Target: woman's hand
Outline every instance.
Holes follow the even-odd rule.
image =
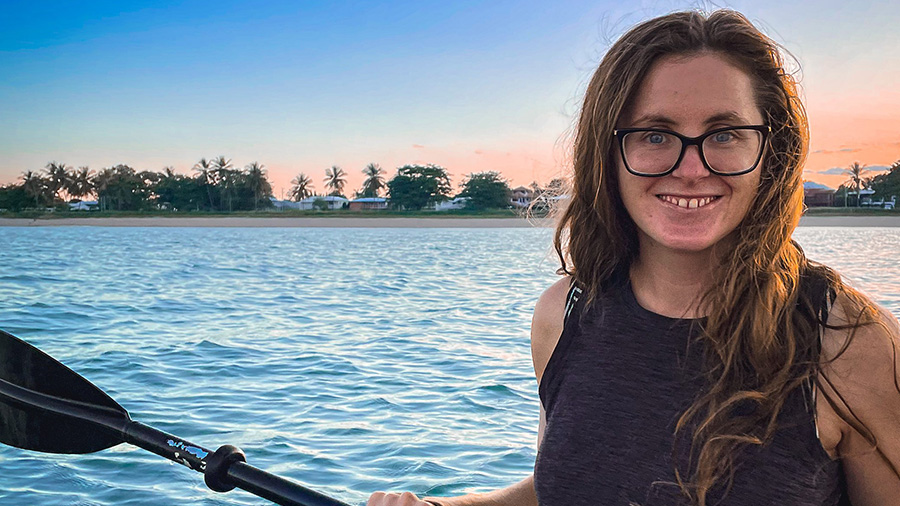
[[[425,501],[419,498],[414,494],[410,492],[405,492],[401,494],[379,492],[375,492],[370,497],[366,506],[434,506],[435,503]]]

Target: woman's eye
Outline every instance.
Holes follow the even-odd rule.
[[[660,144],[664,142],[665,138],[662,134],[658,133],[651,133],[646,137],[647,141],[651,144]]]
[[[719,143],[725,143],[733,140],[735,136],[733,132],[721,132],[714,135],[714,140]]]

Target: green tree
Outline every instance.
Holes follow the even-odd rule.
[[[48,188],[47,181],[38,174],[32,171],[26,171],[21,177],[23,184],[23,189],[28,196],[34,200],[35,208],[38,208],[46,206],[49,192]]]
[[[303,173],[299,173],[291,182],[292,186],[290,190],[289,196],[293,201],[298,202],[310,196],[314,195],[313,182],[308,176]]]
[[[386,183],[392,207],[397,209],[418,210],[448,198],[452,191],[449,175],[445,168],[432,164],[427,165],[406,165],[399,168],[396,175]]]
[[[469,199],[466,205],[467,208],[479,210],[488,209],[505,208],[510,205],[510,195],[511,191],[507,181],[502,178],[498,172],[491,171],[487,172],[469,174],[461,186],[462,190],[457,197],[465,197]]]
[[[344,188],[346,184],[346,172],[340,167],[335,165],[328,169],[326,169],[325,186],[333,190],[328,195],[342,196]]]
[[[10,184],[0,187],[0,210],[20,211],[32,205],[32,200],[30,195],[25,191],[24,184]]]
[[[166,167],[153,189],[157,203],[161,207],[168,207],[176,211],[183,211],[192,209],[197,210],[208,203],[207,186],[199,177],[193,178],[178,174],[170,167]]]
[[[889,200],[896,195],[900,199],[900,159],[891,165],[887,172],[874,176],[871,182],[871,189],[875,191],[875,197]]]
[[[153,178],[150,172],[146,171],[139,174],[132,168],[123,164],[104,169],[94,176],[93,184],[98,195],[101,209],[113,209],[121,211],[128,210],[132,211],[147,208],[150,202],[151,190],[149,183]]]
[[[370,163],[362,171],[366,178],[363,183],[359,196],[364,197],[378,197],[381,190],[385,188],[385,183],[383,175],[384,171],[378,164]]]
[[[860,192],[863,186],[865,179],[864,175],[868,170],[865,165],[862,165],[858,162],[853,162],[849,168],[845,170],[845,174],[849,176],[848,182],[854,186],[856,190],[857,199],[856,202],[858,207],[860,206],[861,198]]]

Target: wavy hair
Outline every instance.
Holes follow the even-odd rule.
[[[826,323],[812,310],[814,304],[800,288],[801,278],[820,278],[831,292],[847,295],[856,309],[856,325],[876,320],[874,310],[858,293],[843,284],[835,271],[808,261],[800,247],[790,238],[803,212],[802,168],[808,151],[808,124],[794,76],[786,72],[780,48],[741,14],[727,9],[709,13],[679,12],[649,20],[631,29],[609,48],[588,85],[575,133],[570,201],[560,215],[553,243],[562,266],[558,272],[571,275],[584,288],[589,304],[601,293],[627,278],[629,269],[639,252],[637,229],[620,199],[613,129],[650,69],[660,57],[711,52],[722,56],[752,77],[757,105],[772,131],[761,169],[760,188],[747,214],[734,232],[727,251],[717,251],[719,262],[713,274],[715,281],[699,302],[708,315],[700,337],[704,342],[707,388],[679,418],[675,432],[691,435],[690,472],[686,477],[676,463],[675,476],[683,494],[694,503],[705,506],[710,489],[722,480],[730,488],[735,454],[745,445],[762,445],[770,441],[777,427],[777,418],[789,394],[809,380],[819,381],[819,331]],[[736,415],[736,407],[750,403],[755,407],[751,414]]]

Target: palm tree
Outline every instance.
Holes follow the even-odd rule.
[[[65,201],[64,197],[60,197],[60,192],[64,192],[69,183],[69,171],[66,164],[53,161],[47,164],[45,168],[48,179],[47,180],[47,188],[53,196],[54,200],[59,197]]]
[[[214,207],[211,187],[213,184],[212,164],[204,158],[202,158],[193,166],[193,170],[198,173],[197,176],[202,182],[204,187],[206,187],[211,211]]]
[[[346,172],[340,167],[335,165],[328,169],[326,169],[326,178],[324,179],[326,187],[331,188],[332,190],[331,195],[341,195],[346,184]]]
[[[366,178],[360,193],[365,197],[377,197],[379,193],[385,186],[383,174],[385,172],[378,164],[370,163],[362,171]]]
[[[254,199],[254,208],[258,210],[258,203],[272,193],[271,186],[266,177],[266,172],[263,165],[255,161],[245,167],[247,181],[253,193]]]
[[[232,169],[232,160],[228,159],[225,156],[221,155],[211,160],[212,168],[212,174],[215,180],[214,184],[218,187],[220,195],[220,204],[224,204],[227,199],[229,206],[229,212],[231,209],[231,192],[236,174]]]
[[[93,178],[93,173],[88,166],[82,166],[77,169],[73,169],[70,175],[66,190],[70,197],[76,198],[80,199],[92,193],[93,187],[90,180]]]
[[[314,194],[312,181],[308,176],[303,173],[299,173],[291,182],[292,186],[290,190],[289,196],[293,201],[298,202],[301,200]]]
[[[27,195],[32,196],[35,200],[35,208],[40,207],[40,200],[44,195],[46,188],[46,183],[40,175],[32,171],[27,171],[20,177],[23,181],[23,188]]]
[[[853,162],[848,169],[845,170],[845,174],[849,176],[848,183],[852,184],[856,188],[857,200],[857,207],[860,207],[861,197],[861,189],[865,180],[864,175],[868,170],[865,165],[862,165],[858,162]]]
[[[98,203],[101,211],[109,208],[110,195],[108,195],[108,191],[110,184],[115,177],[115,171],[113,168],[107,167],[96,173],[91,180],[92,187],[98,198]]]

